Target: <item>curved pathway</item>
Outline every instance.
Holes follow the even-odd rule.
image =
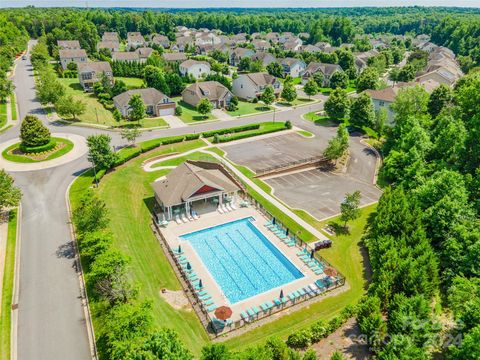
[[[13,355],[26,360],[34,359],[43,360],[57,359],[82,360],[91,357],[81,293],[79,288],[78,273],[76,268],[65,195],[69,185],[82,171],[90,166],[80,146],[68,163],[57,163],[51,167],[29,171],[11,170],[17,184],[23,192],[20,242],[20,270],[18,274],[18,310],[14,311],[13,318],[19,320],[16,325],[17,335],[13,340]],[[20,119],[29,114],[35,114],[48,126],[52,133],[58,133],[76,135],[84,138],[92,134],[109,134],[112,138],[112,144],[117,149],[128,144],[120,137],[119,132],[75,126],[69,126],[48,120],[41,105],[36,98],[33,70],[29,59],[23,60],[19,59],[13,77]],[[335,134],[300,118],[306,112],[322,110],[324,102],[318,102],[310,105],[281,111],[275,113],[259,114],[230,120],[162,130],[155,130],[143,132],[139,140],[145,140],[166,136],[172,136],[268,121],[290,121],[322,138],[330,138]],[[19,124],[0,135],[0,144],[19,137]],[[31,40],[29,47],[33,46],[35,42]],[[359,150],[358,157],[363,156]]]

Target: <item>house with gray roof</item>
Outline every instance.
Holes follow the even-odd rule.
[[[323,86],[328,87],[330,86],[330,80],[333,74],[338,71],[343,71],[341,67],[337,64],[330,64],[326,63],[312,62],[307,67],[304,72],[302,76],[302,83],[306,83],[311,76],[318,72],[321,72],[324,78]]]
[[[140,62],[140,58],[138,53],[136,52],[115,52],[113,53],[112,54],[112,59],[113,61],[122,62]]]
[[[163,93],[153,88],[147,88],[143,89],[135,89],[126,91],[114,97],[113,100],[115,106],[124,117],[128,117],[130,113],[131,109],[129,105],[129,102],[133,95],[140,95],[145,105],[146,111],[147,114],[156,117],[175,114],[176,103]]]
[[[120,40],[119,36],[117,32],[104,32],[102,36],[102,41],[113,41],[118,43]]]
[[[255,53],[255,51],[251,49],[238,47],[233,50],[230,55],[230,65],[234,66],[238,66],[238,65],[243,58],[251,58]]]
[[[57,43],[57,45],[59,49],[69,50],[78,49],[82,49],[78,40],[58,40]]]
[[[150,42],[152,44],[159,46],[161,46],[166,49],[170,48],[170,41],[168,37],[164,35],[159,34],[155,34],[152,38]]]
[[[265,67],[271,63],[276,61],[276,60],[275,56],[267,52],[257,52],[251,57],[252,61],[259,61],[262,63],[263,67]]]
[[[113,86],[114,81],[112,69],[109,62],[103,61],[97,62],[84,62],[78,63],[78,67],[77,71],[79,80],[81,85],[85,91],[92,91],[94,83],[101,81],[103,76],[107,76],[106,77]]]
[[[285,58],[283,59],[279,59],[279,61],[283,68],[285,76],[286,75],[288,75],[294,78],[296,78],[302,76],[306,68],[306,65],[304,61],[300,59],[294,58]]]
[[[130,50],[143,46],[146,44],[144,37],[142,36],[140,32],[128,32],[127,35],[127,48]]]
[[[276,95],[280,93],[282,87],[280,81],[273,76],[265,72],[257,72],[259,73],[254,73],[240,74],[237,78],[233,80],[232,87],[232,91],[234,95],[242,99],[251,100],[259,97],[268,86],[272,86]]]
[[[209,63],[205,61],[199,61],[190,59],[180,63],[179,70],[182,76],[191,76],[196,79],[202,78],[206,76],[210,73],[211,68]]]
[[[119,51],[119,48],[120,46],[118,41],[114,41],[104,40],[106,41],[102,41],[98,42],[96,46],[97,50],[106,49],[110,50],[111,53]]]
[[[185,53],[163,53],[162,55],[163,59],[167,62],[174,62],[179,63],[184,61],[187,60],[187,55],[186,57]]]
[[[225,86],[220,83],[216,81],[206,81],[204,82],[197,82],[187,87],[182,93],[182,100],[186,103],[194,107],[197,106],[201,99],[206,98],[211,102],[214,108],[226,108],[230,103],[231,99],[233,95]]]
[[[83,49],[60,49],[59,52],[59,59],[62,67],[65,71],[67,68],[69,63],[76,63],[77,65],[81,63],[86,63],[88,60],[87,54],[85,50]]]

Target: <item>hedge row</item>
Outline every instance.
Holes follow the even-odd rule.
[[[57,144],[55,140],[51,139],[47,144],[39,146],[34,147],[26,146],[22,144],[19,145],[19,148],[22,152],[27,154],[32,153],[40,153],[48,151],[54,149]]]
[[[296,349],[304,349],[311,345],[316,343],[330,335],[343,325],[348,319],[355,315],[356,311],[356,307],[348,304],[341,312],[340,314],[333,318],[327,323],[321,320],[316,322],[310,326],[296,331],[288,336],[286,343],[289,347]]]
[[[211,137],[217,135],[222,135],[230,133],[235,133],[247,131],[251,130],[255,130],[260,128],[260,124],[250,124],[252,125],[247,125],[230,128],[228,128],[203,132],[202,135],[205,138]]]
[[[233,135],[221,136],[215,137],[213,141],[215,143],[222,143],[252,137],[266,134],[281,131],[286,129],[286,127],[281,127],[277,128],[268,128],[254,132],[248,133],[241,133]]]

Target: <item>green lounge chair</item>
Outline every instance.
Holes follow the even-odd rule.
[[[260,313],[260,309],[259,311],[258,307],[255,306],[252,308],[255,313],[255,314],[259,314]]]
[[[252,317],[256,314],[255,313],[252,308],[251,308],[247,310],[248,315],[251,317]]]
[[[192,282],[194,282],[198,280],[198,277],[196,276],[192,276],[194,277],[189,277],[189,281]]]
[[[217,309],[217,307],[214,303],[214,305],[212,305],[209,307],[207,309],[208,312],[211,312]]]
[[[211,299],[211,295],[207,294],[205,295],[199,296],[199,298],[200,300],[205,301]]]
[[[240,314],[241,318],[245,321],[248,321],[249,319],[249,315],[245,312],[241,312]]]
[[[321,269],[316,269],[318,270],[314,270],[314,274],[316,275],[320,275],[323,274],[323,270]]]
[[[202,291],[198,291],[197,294],[200,296],[206,295],[209,293],[205,290],[200,290]]]
[[[268,306],[267,308],[266,304],[261,304],[260,306],[264,312],[267,312],[268,310]]]
[[[298,292],[300,296],[305,296],[306,294],[304,290],[303,289],[299,289]]]
[[[276,298],[273,300],[276,306],[280,306],[282,303],[282,301],[280,299]]]
[[[213,304],[213,300],[210,299],[205,301],[202,303],[206,306],[209,306]]]
[[[300,295],[298,291],[294,291],[293,294],[297,299],[298,297],[299,299]]]
[[[187,275],[188,278],[195,277],[197,276],[195,272],[192,272]]]
[[[296,299],[295,295],[292,293],[290,293],[287,295],[290,300],[293,301]]]
[[[273,303],[269,302],[266,302],[265,304],[268,308],[269,309],[273,308],[274,304],[273,306]]]

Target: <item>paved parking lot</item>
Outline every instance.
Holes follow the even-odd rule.
[[[361,181],[346,174],[339,175],[317,169],[310,170],[286,175],[265,180],[270,185],[274,188],[275,194],[278,198],[287,203],[290,207],[304,209],[320,220],[340,213],[340,203],[344,200],[345,193],[349,193],[359,190],[362,196],[361,201],[362,205],[377,201],[381,194],[380,190],[376,188],[373,184]]]
[[[374,176],[377,159],[374,152],[369,148],[361,143],[359,136],[350,136],[350,158],[346,173],[334,174],[325,170],[313,169],[270,178],[265,181],[274,188],[275,195],[291,207],[306,210],[320,220],[340,213],[340,204],[344,198],[345,194],[359,190],[362,195],[361,204],[364,205],[378,200],[382,192],[373,183]],[[321,155],[329,139],[335,135],[336,128],[319,127],[314,138],[309,139],[297,134],[288,134],[222,147],[227,153],[228,158],[255,171],[301,159]]]
[[[294,161],[321,155],[323,149],[322,142],[315,138],[308,139],[296,133],[276,136],[263,139],[235,145],[221,146],[228,153],[228,157],[235,162],[246,166],[256,172],[256,171],[270,167],[285,164]]]

